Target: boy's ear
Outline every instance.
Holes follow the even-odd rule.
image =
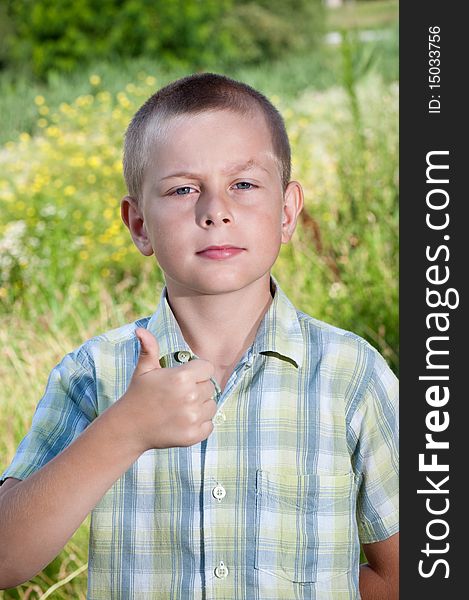
[[[149,256],[153,254],[153,250],[144,222],[143,216],[137,201],[133,198],[129,196],[125,196],[121,202],[121,218],[129,230],[134,243],[140,252],[145,256]]]
[[[304,196],[301,184],[296,181],[290,181],[285,191],[284,196],[282,228],[282,235],[281,239],[282,243],[288,243],[293,235],[295,230],[299,214],[303,208],[304,200]]]

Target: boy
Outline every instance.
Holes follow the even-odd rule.
[[[255,599],[384,599],[397,597],[397,500],[396,379],[377,352],[358,337],[320,322],[296,310],[269,274],[282,244],[291,240],[304,199],[300,183],[290,180],[290,147],[282,118],[266,98],[248,86],[219,75],[196,74],[170,84],[149,99],[134,116],[126,135],[123,167],[129,194],[122,200],[121,215],[137,247],[146,257],[155,254],[167,283],[154,315],[94,338],[66,356],[53,371],[29,432],[5,474],[0,499],[0,587],[13,586],[28,579],[52,560],[91,510],[88,598]],[[359,567],[360,540],[370,564]]]

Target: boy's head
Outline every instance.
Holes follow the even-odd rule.
[[[270,270],[278,255],[281,243],[290,241],[303,201],[301,186],[296,181],[290,181],[290,148],[282,118],[268,100],[251,88],[218,75],[199,74],[174,82],[150,98],[136,114],[127,132],[124,155],[124,167],[129,193],[122,201],[121,214],[138,249],[145,255],[155,254],[164,273],[169,294],[217,294],[241,289],[261,280],[268,281]]]
[[[284,191],[290,181],[291,169],[291,150],[283,118],[278,111],[264,95],[248,85],[218,74],[202,73],[188,76],[173,82],[159,90],[146,101],[134,116],[126,132],[124,148],[124,174],[129,195],[140,203],[144,174],[151,161],[152,147],[164,136],[167,124],[174,117],[182,115],[197,115],[205,111],[226,110],[243,115],[249,114],[253,116],[264,118],[270,133],[272,150],[277,162]]]

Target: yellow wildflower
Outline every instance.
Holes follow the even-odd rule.
[[[102,163],[101,157],[94,155],[88,158],[88,165],[92,167],[99,167]]]
[[[102,91],[97,94],[97,98],[101,103],[105,104],[109,102],[111,98],[111,94],[107,91]]]
[[[75,156],[70,159],[70,166],[78,167],[82,167],[85,166],[86,162],[85,158],[82,156]]]
[[[56,126],[49,126],[46,130],[46,134],[50,137],[54,138],[58,138],[61,134],[60,129]]]

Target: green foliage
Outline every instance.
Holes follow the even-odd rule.
[[[10,3],[10,15],[16,29],[16,36],[10,40],[12,58],[22,62],[32,61],[33,72],[40,77],[52,70],[69,72],[92,59],[144,56],[160,56],[169,61],[188,60],[210,61],[222,48],[217,42],[216,29],[218,21],[229,2],[187,0],[183,2],[156,0],[102,0],[98,2],[87,0],[72,3],[68,0],[16,0]]]
[[[230,39],[236,40],[236,44],[227,58],[227,64],[233,65],[237,62],[248,63],[258,63],[264,60],[273,60],[278,59],[293,51],[297,53],[308,51],[317,44],[323,30],[324,22],[324,11],[320,2],[308,0],[258,0],[254,2],[235,2],[231,10],[223,20],[222,28],[228,35]]]
[[[81,0],[75,3],[68,0],[9,0],[6,16],[13,32],[6,36],[5,48],[0,49],[0,59],[9,65],[30,64],[34,75],[44,79],[51,71],[71,72],[89,62],[102,59],[119,60],[123,58],[145,56],[157,59],[168,66],[182,65],[193,70],[218,64],[258,63],[295,50],[310,48],[321,31],[323,9],[319,0],[307,1],[279,0],[252,2],[229,0],[103,0]]]
[[[8,304],[14,302],[25,295],[44,295],[50,289],[68,290],[68,298],[72,300],[85,293],[95,298],[102,278],[120,280],[132,270],[131,263],[137,270],[138,255],[120,221],[119,202],[125,191],[122,176],[121,152],[123,132],[137,106],[153,92],[156,79],[146,75],[140,85],[130,84],[114,96],[100,89],[100,78],[94,75],[94,93],[80,96],[71,104],[63,103],[52,115],[43,96],[35,97],[40,134],[33,138],[24,132],[17,144],[9,142],[2,161],[6,178],[0,183],[3,209],[0,272],[3,281],[10,284],[4,288]],[[91,259],[95,267],[94,275],[90,277],[87,265]]]

